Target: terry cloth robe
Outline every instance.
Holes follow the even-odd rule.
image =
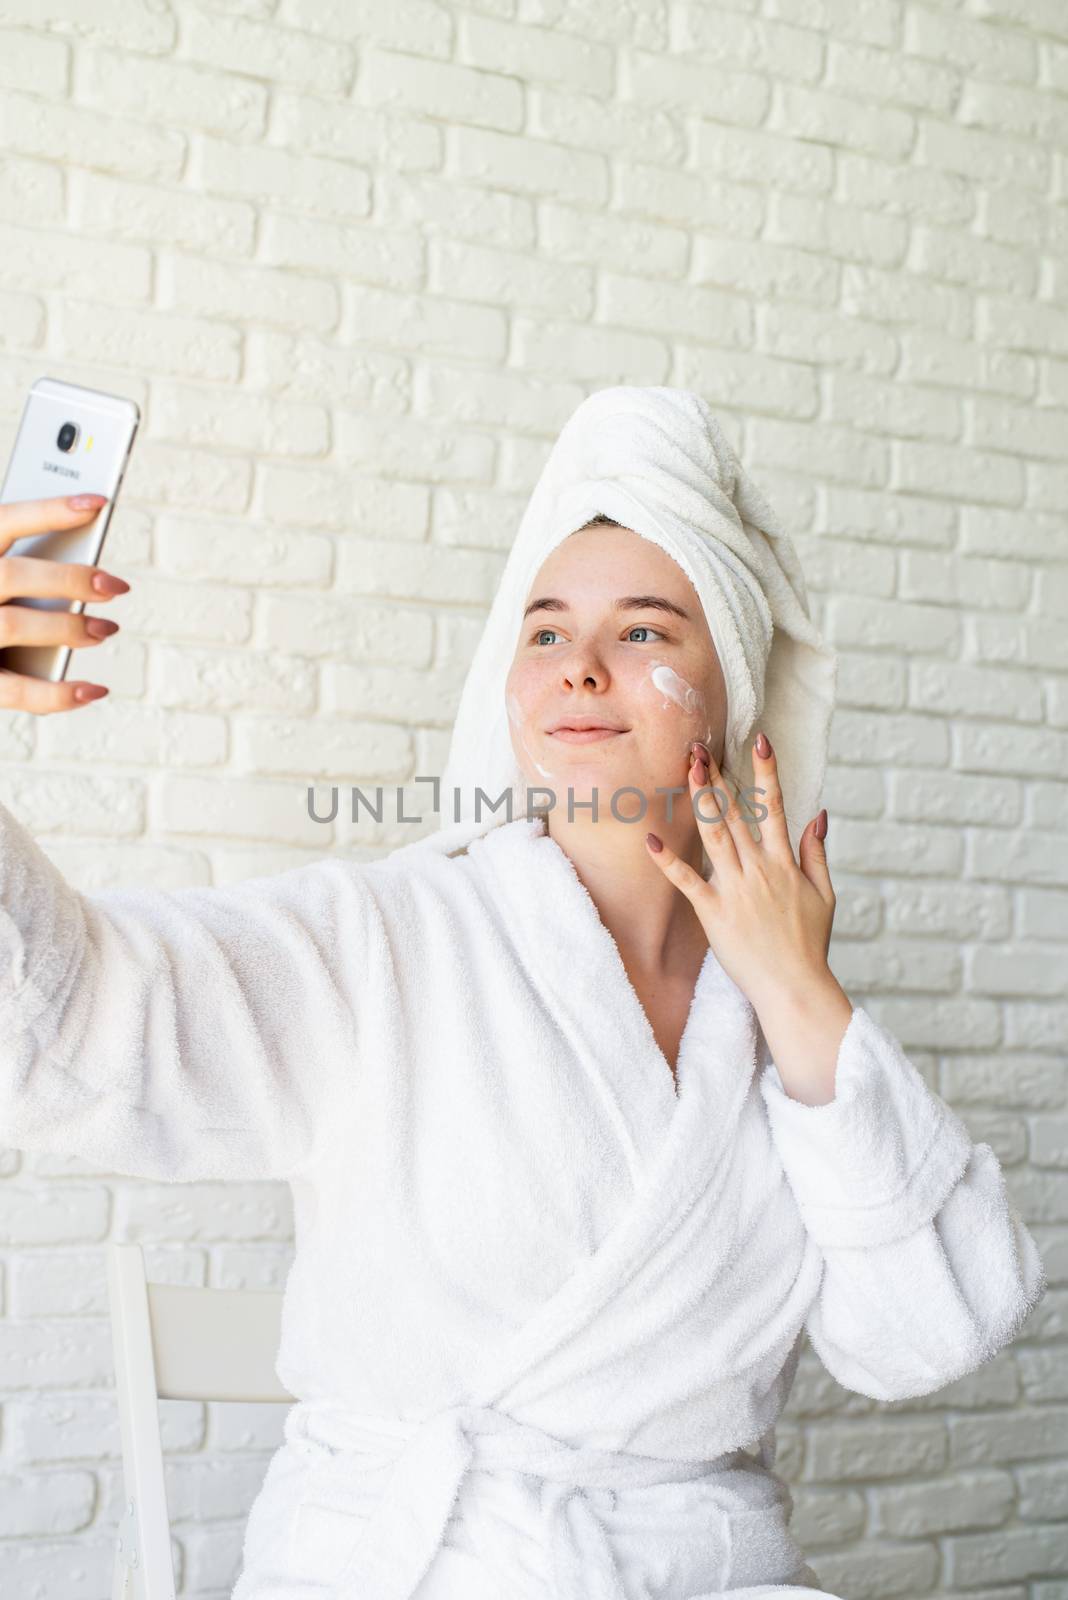
[[[746,1600],[821,1592],[788,1528],[790,1492],[774,1473],[774,1426],[789,1392],[804,1331],[829,1371],[850,1390],[885,1401],[929,1394],[983,1364],[1014,1337],[1046,1284],[1036,1245],[1009,1202],[997,1158],[925,1083],[893,1037],[856,1006],[840,1046],[834,1100],[813,1108],[785,1094],[749,1003],[708,950],[672,1076],[612,939],[571,862],[536,816],[504,822],[454,855],[410,845],[369,864],[330,858],[231,887],[75,892],[9,810],[0,806],[0,1141],[28,1151],[65,1152],[150,1181],[285,1180],[293,1187],[296,1253],[286,1286],[277,1376],[297,1398],[248,1520],[236,1600]]]

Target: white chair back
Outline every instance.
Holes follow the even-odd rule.
[[[125,1509],[118,1531],[112,1600],[175,1600],[175,1581],[158,1412],[160,1398],[292,1403],[296,1400],[281,1384],[274,1369],[281,1331],[282,1292],[181,1287],[147,1282],[142,1247],[138,1244],[111,1244],[106,1247],[109,1297],[123,1463]]]

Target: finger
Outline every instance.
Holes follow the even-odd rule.
[[[109,692],[104,686],[90,684],[83,680],[55,683],[0,668],[0,709],[23,710],[35,715],[44,715],[75,709],[105,695]],[[88,691],[88,699],[80,699],[76,695],[79,689]]]
[[[706,853],[715,870],[721,872],[742,871],[738,845],[738,828],[745,829],[748,838],[747,825],[741,815],[736,798],[728,787],[713,758],[709,752],[707,767],[702,757],[691,765],[689,776],[691,800]]]
[[[56,531],[76,528],[92,520],[107,503],[107,497],[100,495],[88,497],[95,503],[85,508],[71,503],[82,496],[59,497],[13,501],[0,505],[0,556],[17,539]]]
[[[129,583],[91,564],[62,562],[37,556],[11,555],[0,558],[0,604],[14,598],[58,598],[101,603],[129,590]]]
[[[96,645],[119,630],[119,624],[113,620],[87,616],[83,613],[74,613],[64,607],[55,609],[10,603],[0,606],[0,649],[15,645],[68,645],[74,648]]]
[[[759,802],[768,815],[757,823],[761,842],[770,853],[788,857],[792,863],[795,859],[789,836],[775,752],[765,734],[761,732],[756,737],[752,750],[756,792],[752,797],[752,803]]]
[[[817,828],[822,818],[824,835],[826,832],[826,810],[824,809],[806,827],[799,842],[799,864],[802,871],[815,888],[826,904],[833,905],[836,899],[830,877],[826,854],[825,841],[817,836]]]
[[[707,907],[707,896],[717,892],[701,874],[680,857],[655,833],[647,833],[646,838],[646,849],[664,875],[695,904],[700,896],[704,896],[703,905]]]

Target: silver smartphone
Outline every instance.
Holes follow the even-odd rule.
[[[140,409],[133,400],[43,376],[33,384],[26,402],[0,494],[0,503],[95,492],[110,497],[98,516],[75,529],[61,530],[16,539],[5,553],[97,565],[140,421]],[[65,678],[73,650],[70,645],[18,645],[0,649],[0,668],[58,683]],[[9,596],[19,605],[82,614],[87,602],[57,598]]]

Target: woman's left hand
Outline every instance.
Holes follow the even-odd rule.
[[[759,824],[761,838],[752,838],[751,821],[727,786],[710,754],[707,768],[700,756],[690,767],[689,788],[704,848],[714,870],[708,882],[664,843],[658,852],[647,843],[650,857],[694,906],[717,960],[758,1012],[776,1009],[786,997],[810,997],[814,989],[839,989],[827,961],[836,900],[828,869],[824,844],[816,835],[817,817],[807,825],[800,839],[800,865],[789,840],[774,750],[762,757],[754,746],[753,758],[757,795],[769,813]]]

